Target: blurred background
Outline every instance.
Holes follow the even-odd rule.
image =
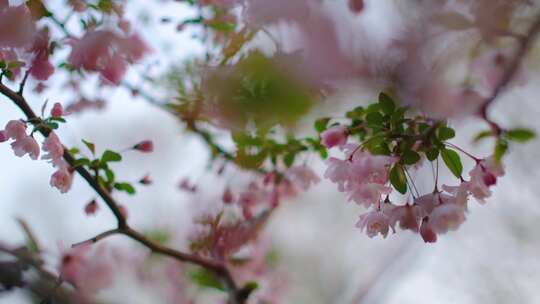
[[[540,142],[535,140],[527,144],[514,147],[506,159],[506,175],[499,181],[486,205],[471,203],[467,220],[458,231],[441,236],[436,244],[426,244],[416,235],[405,231],[386,238],[369,238],[354,226],[363,208],[351,203],[327,179],[295,199],[282,204],[264,231],[279,256],[279,263],[286,272],[286,303],[540,303],[538,285],[540,281],[540,238],[536,232],[540,216],[540,164]],[[148,155],[125,152],[123,162],[115,167],[119,179],[135,182],[149,172],[154,182],[151,186],[139,187],[137,196],[115,195],[127,208],[131,225],[142,231],[167,231],[175,235],[170,245],[184,249],[195,211],[210,199],[178,190],[178,184],[185,176],[197,184],[202,193],[209,192],[219,183],[208,172],[209,151],[199,138],[186,132],[177,118],[125,90],[105,89],[95,94],[109,101],[105,110],[67,117],[69,122],[58,133],[67,146],[81,146],[80,138],[96,143],[98,150],[112,149],[121,150],[143,139],[153,139],[155,152]],[[64,195],[49,186],[49,177],[53,170],[48,164],[15,157],[7,143],[0,146],[0,238],[5,244],[23,243],[24,235],[16,219],[21,218],[29,224],[46,251],[45,256],[55,266],[62,251],[74,243],[84,240],[114,226],[114,217],[103,207],[94,217],[85,215],[83,208],[96,194],[77,176],[71,191]],[[126,12],[133,24],[154,50],[150,60],[130,70],[127,78],[137,83],[143,73],[152,78],[183,60],[202,54],[204,47],[192,37],[197,31],[177,32],[174,26],[159,21],[164,16],[184,17],[194,13],[187,6],[162,1],[129,0]],[[504,94],[492,108],[494,118],[504,126],[526,126],[540,133],[539,79],[532,74],[527,86],[513,89]],[[106,303],[161,303],[159,289],[143,286],[119,275],[111,288],[99,296]],[[472,136],[484,127],[481,123],[465,119],[454,123],[458,136],[454,142],[478,155],[488,155],[493,143],[472,144]],[[378,92],[353,87],[321,105],[316,111],[341,113],[357,100],[371,101]],[[363,21],[349,20],[353,24],[372,26],[370,33],[389,31],[376,14],[392,13],[391,1],[370,1],[372,11]],[[39,109],[45,100],[65,102],[71,99],[62,87],[54,87],[54,78],[48,82],[50,88],[45,94],[28,96],[34,109]],[[0,104],[0,126],[22,114],[2,96]],[[33,303],[21,289],[0,294],[0,303]],[[133,252],[145,250],[132,242],[118,236],[106,241]],[[320,160],[306,159],[321,177],[324,167]],[[157,98],[166,98],[169,94],[158,86],[149,90]],[[196,303],[214,303],[201,297]],[[61,6],[61,1],[50,1],[52,6]],[[336,16],[344,8],[337,7]]]

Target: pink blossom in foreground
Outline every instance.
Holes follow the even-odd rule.
[[[420,229],[420,234],[424,241],[424,242],[429,243],[433,243],[437,241],[437,235],[434,231],[429,221],[428,217],[425,217],[422,221],[422,223]]]
[[[57,103],[54,104],[52,110],[51,108],[51,113],[50,113],[52,117],[58,118],[63,116],[64,112],[62,104],[61,104],[57,102]]]
[[[17,6],[9,6],[9,4],[4,5],[0,4],[0,48],[11,47],[22,47],[28,45],[31,41],[35,28],[30,11],[26,5],[24,4]]]
[[[43,151],[47,152],[48,153],[44,155],[43,154],[42,159],[49,160],[54,164],[56,164],[62,159],[64,151],[64,148],[57,135],[53,132],[51,132],[48,137],[44,140],[42,147]]]
[[[92,200],[85,206],[84,211],[86,215],[94,215],[97,211],[99,209],[99,205],[97,204],[96,200]]]
[[[99,72],[104,78],[114,84],[119,84],[125,73],[127,67],[127,63],[132,63],[139,60],[150,51],[149,47],[137,35],[125,36],[119,35],[111,31],[101,30],[87,31],[82,38],[72,42],[72,51],[68,59],[70,63],[77,68],[82,68],[86,70]]]
[[[363,11],[364,9],[364,0],[349,0],[348,3],[349,8],[352,12],[357,14]]]
[[[31,159],[36,160],[38,159],[40,152],[40,148],[36,140],[31,136],[26,136],[16,139],[11,145],[11,146],[16,156],[21,157],[27,154],[29,155]]]
[[[137,150],[144,153],[149,153],[153,152],[154,146],[153,147],[153,142],[149,140],[146,140],[142,141],[133,146],[133,149]]]
[[[68,166],[64,165],[65,166],[60,166],[60,168],[51,176],[50,185],[59,189],[61,193],[66,193],[71,189],[73,178],[73,174],[70,170]]]
[[[399,227],[403,230],[410,230],[414,232],[419,232],[419,223],[426,213],[418,206],[406,204],[402,206],[397,206],[393,208],[389,211],[390,224],[393,228],[399,221]]]
[[[365,214],[361,215],[357,223],[356,222],[356,227],[360,228],[362,231],[365,229],[368,236],[371,238],[375,237],[377,234],[381,234],[385,239],[390,229],[390,220],[387,215],[380,211],[372,211]]]
[[[0,143],[7,141],[9,138],[6,133],[6,131],[2,130],[0,130]]]
[[[497,177],[504,176],[504,170],[501,164],[497,163],[497,161],[492,157],[479,161],[477,164],[469,173],[470,177],[470,180],[468,184],[468,188],[473,197],[479,201],[480,203],[484,203],[486,198],[491,197],[491,192],[489,188],[497,183]]]
[[[466,220],[465,213],[465,208],[459,205],[451,203],[446,203],[436,207],[430,215],[429,218],[431,226],[433,230],[436,234],[443,234],[451,230],[455,230]]]
[[[105,252],[106,248],[102,246],[96,248],[90,244],[86,244],[75,247],[64,253],[63,253],[59,269],[62,279],[74,285],[79,293],[84,297],[91,297],[99,290],[111,285],[113,277],[113,261],[109,253]]]
[[[234,200],[234,197],[232,192],[230,188],[228,186],[224,191],[222,195],[222,202],[225,204],[232,204]]]
[[[14,140],[21,139],[27,136],[26,131],[26,123],[23,122],[19,120],[11,120],[6,124],[5,129],[5,135],[9,138]]]
[[[335,146],[341,146],[346,144],[348,135],[347,129],[344,127],[339,126],[335,126],[328,129],[321,134],[321,136],[322,144],[328,148],[331,148]]]

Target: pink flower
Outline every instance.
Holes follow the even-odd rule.
[[[82,12],[86,10],[87,9],[87,5],[85,1],[83,0],[69,0],[69,4],[73,9],[76,12]]]
[[[353,13],[357,14],[363,11],[364,7],[364,0],[349,0],[348,2],[349,8]]]
[[[326,162],[327,168],[324,174],[324,177],[331,180],[334,183],[338,183],[338,188],[341,192],[345,191],[345,184],[348,180],[349,176],[349,170],[350,164],[348,161],[339,159],[338,158],[330,157]]]
[[[40,153],[40,149],[38,144],[36,140],[31,136],[26,136],[16,139],[11,145],[11,146],[16,156],[23,157],[25,154],[29,154],[30,158],[35,160],[38,159]]]
[[[9,138],[6,133],[6,131],[2,130],[0,132],[0,143],[7,141]]]
[[[124,60],[120,55],[114,55],[110,58],[109,58],[107,63],[101,71],[102,77],[107,80],[116,85],[120,83],[126,71],[126,64]]]
[[[95,293],[100,289],[104,288],[112,283],[113,273],[113,266],[111,257],[104,252],[105,247],[98,247],[97,250],[93,250],[94,247],[89,244],[85,244],[76,247],[66,252],[62,255],[59,272],[62,278],[77,287],[77,289],[85,295],[90,295]]]
[[[419,222],[425,215],[423,209],[417,206],[407,204],[402,206],[397,206],[393,208],[389,211],[390,224],[393,228],[398,221],[399,223],[399,227],[404,230],[410,230],[414,232],[419,232]]]
[[[83,68],[89,71],[93,71],[100,72],[103,77],[114,84],[119,84],[125,73],[127,62],[132,63],[141,59],[144,55],[150,51],[149,47],[136,35],[125,37],[111,31],[99,30],[92,30],[85,33],[85,35],[80,39],[72,42],[72,51],[69,57],[69,62],[77,68]]]
[[[64,113],[62,104],[61,104],[57,102],[57,103],[54,104],[52,109],[51,110],[51,116],[57,118],[62,117]]]
[[[72,185],[73,178],[73,174],[70,171],[67,165],[63,165],[51,176],[50,185],[59,189],[61,193],[67,193],[70,189]]]
[[[54,72],[54,67],[48,60],[48,58],[40,57],[41,56],[36,56],[32,62],[30,70],[30,74],[35,78],[42,81],[47,80]]]
[[[84,211],[86,215],[94,215],[97,211],[99,208],[99,206],[95,200],[92,200],[85,206]]]
[[[381,234],[385,239],[389,231],[390,225],[389,217],[380,211],[372,211],[367,213],[360,216],[359,220],[356,225],[362,231],[365,229],[368,236],[371,238],[375,237],[377,234]]]
[[[351,201],[351,200],[362,206],[366,207],[366,208],[378,202],[383,194],[388,194],[391,192],[391,188],[379,183],[350,183],[348,189],[348,200]]]
[[[491,192],[488,187],[495,185],[497,181],[497,177],[504,176],[504,170],[502,166],[492,157],[479,161],[477,164],[469,173],[470,177],[470,181],[468,183],[468,190],[480,203],[484,203],[485,198],[491,196]]]
[[[64,151],[64,148],[62,144],[57,136],[54,132],[50,132],[48,137],[44,140],[42,147],[43,151],[47,152],[49,153],[44,155],[43,154],[42,159],[50,159],[53,164],[58,164],[58,162],[62,159]]]
[[[35,28],[30,11],[26,5],[23,4],[18,6],[0,6],[0,48],[21,47],[28,45],[31,41]]]
[[[437,235],[434,231],[429,221],[428,217],[425,217],[422,221],[422,223],[420,229],[420,234],[424,241],[424,242],[429,243],[433,243],[437,241]]]
[[[233,196],[232,192],[228,186],[223,193],[222,198],[222,202],[225,204],[232,204],[234,200],[234,196]]]
[[[432,213],[430,214],[429,219],[432,229],[436,234],[443,234],[451,230],[456,230],[465,220],[465,208],[456,204],[450,203],[446,203],[438,206],[434,208]]]
[[[331,148],[335,146],[341,146],[345,145],[347,141],[348,133],[347,129],[344,127],[339,126],[335,126],[328,129],[321,134],[322,142],[322,144],[328,148]]]
[[[153,182],[150,176],[150,175],[146,174],[143,178],[139,180],[139,183],[145,185],[151,185]]]
[[[286,178],[296,186],[305,191],[309,189],[311,185],[316,184],[320,182],[320,178],[314,173],[312,169],[306,166],[295,166],[288,169],[285,173]]]
[[[442,188],[447,192],[451,194],[455,197],[455,201],[457,205],[463,206],[467,209],[467,204],[469,193],[469,183],[467,182],[463,182],[458,186],[451,186],[443,185]]]
[[[133,149],[140,151],[140,152],[149,153],[153,152],[153,142],[149,140],[144,140],[133,146]]]
[[[26,124],[23,122],[19,120],[11,120],[6,124],[5,131],[5,135],[9,138],[13,139],[14,140],[21,139],[27,136],[26,131]]]

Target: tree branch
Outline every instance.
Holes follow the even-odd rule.
[[[515,76],[519,69],[522,61],[529,51],[536,40],[537,37],[540,32],[540,15],[538,15],[526,35],[520,38],[518,49],[515,55],[512,59],[493,92],[485,101],[480,110],[479,114],[490,126],[497,136],[502,132],[502,131],[498,124],[491,120],[488,116],[488,108],[498,97]]]
[[[92,243],[115,234],[122,234],[142,244],[153,252],[170,257],[182,262],[187,262],[198,265],[211,271],[223,281],[229,293],[229,303],[234,304],[243,304],[247,298],[246,292],[238,288],[226,266],[221,262],[210,260],[197,255],[189,254],[166,247],[152,241],[144,236],[144,235],[129,227],[116,202],[109,192],[105,189],[96,181],[88,170],[81,166],[76,166],[75,171],[86,180],[89,185],[96,191],[116,217],[118,224],[118,228],[103,233],[88,241]],[[28,120],[34,120],[39,119],[26,101],[24,97],[15,92],[6,86],[0,83],[0,92],[12,101],[18,107],[23,111]],[[66,148],[63,156],[67,163],[74,167],[75,159]],[[40,133],[44,136],[48,136],[51,130],[40,129]]]

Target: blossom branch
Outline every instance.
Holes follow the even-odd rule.
[[[537,17],[527,33],[520,41],[516,54],[512,59],[508,67],[504,72],[501,79],[491,95],[485,101],[480,109],[480,115],[490,126],[496,135],[501,135],[502,129],[496,123],[489,118],[487,112],[489,107],[498,97],[504,89],[514,77],[517,72],[522,61],[532,47],[532,46],[540,32],[540,16]]]
[[[83,177],[92,188],[96,191],[116,217],[118,224],[118,228],[105,232],[90,240],[94,242],[114,234],[122,234],[142,244],[153,252],[171,257],[182,262],[187,262],[195,264],[205,268],[214,273],[223,281],[230,295],[229,303],[234,304],[244,303],[249,294],[238,289],[229,271],[223,263],[211,260],[195,255],[184,253],[158,244],[150,240],[140,233],[129,227],[116,202],[109,192],[101,186],[99,182],[93,177],[91,173],[81,166],[75,166],[75,158],[65,149],[63,156],[66,161],[79,175]],[[29,105],[23,96],[15,92],[6,86],[0,83],[0,92],[15,103],[16,106],[20,108],[29,120],[39,120],[39,119]],[[41,128],[39,132],[46,137],[52,131]]]

